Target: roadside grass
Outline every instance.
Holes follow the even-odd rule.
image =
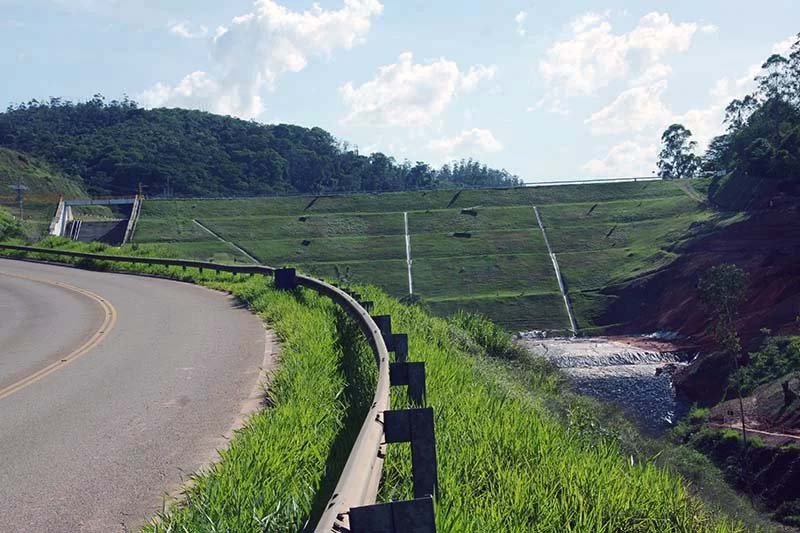
[[[292,292],[275,291],[271,281],[261,276],[245,276],[154,265],[139,265],[101,261],[67,260],[81,267],[99,270],[116,270],[163,276],[204,285],[229,292],[244,302],[268,324],[281,342],[280,361],[265,390],[266,407],[249,418],[245,427],[237,432],[227,449],[220,451],[218,460],[205,471],[193,476],[181,502],[168,508],[143,530],[149,533],[218,531],[241,532],[292,532],[300,530],[309,522],[313,525],[327,503],[372,399],[375,385],[375,364],[366,342],[354,324],[327,298],[302,288]],[[98,243],[86,244],[49,237],[36,246],[100,253],[171,257],[175,250],[166,246],[135,246],[124,250]],[[37,254],[3,251],[3,256],[53,259]]]
[[[376,313],[391,314],[395,330],[409,333],[411,359],[426,361],[428,403],[434,408],[439,479],[436,513],[438,531],[495,531],[524,532],[601,531],[650,532],[677,531],[745,531],[739,525],[715,516],[689,493],[680,477],[654,465],[653,461],[626,457],[613,434],[605,432],[597,413],[578,403],[567,405],[564,419],[546,407],[546,398],[560,393],[561,375],[540,362],[525,374],[525,381],[510,377],[506,367],[484,358],[479,342],[454,324],[427,314],[418,307],[405,306],[376,290],[359,288],[375,305]],[[388,449],[380,500],[410,498],[410,451],[407,446],[391,445]],[[396,408],[406,407],[404,395],[394,395],[393,404]]]
[[[743,527],[724,518],[692,496],[682,479],[651,450],[631,450],[642,445],[624,429],[610,427],[607,415],[596,403],[565,392],[563,378],[552,366],[516,351],[500,329],[480,318],[462,316],[450,322],[431,316],[419,306],[407,306],[371,287],[355,287],[376,306],[373,312],[391,314],[395,330],[409,334],[411,360],[426,361],[428,403],[434,407],[439,480],[436,514],[439,531],[607,531],[644,532],[683,531],[745,531]],[[328,300],[303,289],[290,293],[274,291],[266,279],[161,267],[127,265],[133,270],[196,282],[233,293],[259,313],[282,340],[281,360],[267,391],[268,405],[241,429],[213,467],[193,479],[184,499],[144,530],[149,533],[195,531],[297,531],[314,518],[324,506],[372,397],[375,370],[369,348],[350,322]],[[406,445],[389,445],[380,499],[410,498],[410,451]],[[115,254],[120,249],[49,239],[39,245]],[[169,246],[139,246],[131,250],[146,255],[169,255]],[[95,260],[81,266],[106,269],[127,267]],[[407,407],[405,395],[393,393],[393,407]],[[689,468],[704,484],[706,464]]]

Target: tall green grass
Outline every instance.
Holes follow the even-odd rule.
[[[682,479],[647,459],[624,453],[620,442],[588,404],[553,402],[564,382],[557,372],[540,363],[521,380],[512,380],[483,354],[487,352],[513,360],[523,356],[509,352],[508,337],[479,317],[460,316],[452,322],[430,316],[421,307],[404,305],[376,289],[365,287],[358,290],[375,303],[375,313],[391,314],[396,331],[409,333],[411,359],[426,361],[428,402],[435,410],[439,487],[436,515],[438,531],[583,532],[712,532],[743,531],[741,527],[715,515],[691,495]],[[197,477],[183,504],[174,507],[146,530],[151,533],[173,531],[296,531],[318,514],[334,483],[371,398],[374,368],[367,345],[353,327],[327,300],[302,289],[294,293],[276,293],[263,278],[211,277],[158,267],[143,267],[144,271],[172,275],[227,290],[251,304],[279,335],[283,346],[280,366],[269,388],[270,406],[251,419],[210,471]],[[388,447],[380,500],[411,498],[409,446],[394,444]],[[393,407],[407,407],[405,395],[393,393]]]
[[[259,276],[240,276],[154,265],[129,265],[103,261],[69,260],[81,267],[103,270],[125,270],[175,278],[230,292],[259,314],[279,338],[281,345],[279,365],[269,380],[265,393],[267,406],[252,417],[208,470],[193,477],[181,503],[170,508],[144,530],[149,533],[186,532],[293,532],[315,523],[331,495],[374,394],[375,364],[363,336],[341,310],[328,299],[306,289],[290,292],[274,291],[271,280]],[[86,244],[52,238],[38,245],[98,253],[120,254],[121,250],[97,243]],[[123,251],[136,255],[169,256],[171,249],[161,246],[142,246]],[[2,256],[21,256],[53,260],[51,256],[2,252]]]
[[[604,432],[594,413],[577,407],[567,409],[566,424],[528,390],[555,395],[561,381],[555,373],[534,372],[526,388],[515,388],[499,380],[489,364],[469,354],[463,339],[464,332],[478,344],[485,342],[490,346],[503,346],[503,341],[491,333],[480,332],[480,319],[457,318],[455,325],[429,315],[418,308],[405,306],[377,291],[364,289],[369,299],[375,302],[376,313],[392,314],[395,330],[409,333],[411,358],[426,362],[428,401],[435,411],[437,457],[439,462],[439,496],[436,508],[437,527],[440,531],[599,532],[738,531],[737,525],[713,517],[698,501],[692,498],[680,478],[646,461],[633,460],[623,455],[615,439]],[[409,448],[393,444],[388,450],[381,496],[383,500],[411,497],[408,479],[410,457]],[[403,407],[403,395],[395,395],[395,407]]]

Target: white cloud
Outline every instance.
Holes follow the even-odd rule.
[[[635,86],[646,85],[668,78],[672,72],[672,67],[662,63],[654,63],[648,67],[639,77],[630,81],[630,85]]]
[[[792,35],[779,42],[774,44],[772,48],[772,52],[777,54],[786,55],[791,51],[792,46],[798,39],[798,35]]]
[[[601,14],[588,13],[571,22],[571,37],[553,44],[539,63],[539,71],[550,88],[545,97],[546,100],[562,102],[557,108],[563,108],[563,101],[570,96],[592,94],[616,80],[631,76],[639,76],[641,80],[653,81],[659,76],[664,77],[670,73],[670,67],[661,61],[670,53],[687,51],[698,28],[697,23],[674,23],[667,13],[652,12],[642,17],[631,31],[626,33],[614,33],[609,18],[610,12]]]
[[[650,176],[655,167],[658,150],[658,145],[639,141],[627,140],[613,146],[605,157],[591,160],[580,168],[594,177],[641,177]]]
[[[350,110],[344,121],[380,125],[411,126],[424,126],[443,113],[458,94],[474,90],[479,83],[492,79],[496,68],[479,65],[473,66],[464,74],[455,62],[443,58],[426,64],[415,64],[412,52],[405,52],[399,56],[397,63],[381,66],[375,78],[357,87],[351,81],[340,87],[340,94]]]
[[[516,29],[517,33],[521,36],[525,36],[526,30],[525,24],[529,14],[525,11],[520,11],[515,17],[514,19],[516,23]]]
[[[198,30],[194,32],[191,30],[188,23],[186,21],[173,24],[169,27],[169,32],[180,37],[189,39],[205,37],[208,33],[208,29],[204,26],[199,26]]]
[[[475,89],[481,82],[493,79],[497,70],[495,66],[474,65],[470,67],[467,73],[460,79],[460,87],[464,92],[469,92]]]
[[[671,113],[662,100],[662,95],[668,86],[666,80],[662,80],[647,86],[635,87],[622,92],[612,103],[591,115],[585,122],[591,127],[592,133],[597,134],[615,134],[629,132],[641,132],[654,127],[659,128],[670,120]]]
[[[756,87],[753,79],[760,70],[760,65],[751,65],[744,76],[732,81],[727,78],[718,79],[709,91],[711,102],[705,107],[694,108],[682,113],[673,112],[661,99],[666,86],[666,81],[660,81],[648,86],[636,87],[623,92],[612,103],[592,115],[586,122],[595,134],[619,134],[629,131],[638,133],[636,139],[619,142],[612,147],[604,158],[591,160],[581,168],[596,176],[623,175],[637,175],[654,166],[658,149],[657,145],[644,142],[640,139],[660,139],[660,134],[670,124],[679,122],[691,130],[700,152],[704,151],[711,139],[721,133],[726,107],[732,99],[739,98]],[[771,53],[787,53],[796,39],[794,36],[772,45]]]
[[[302,71],[311,59],[330,56],[336,49],[350,49],[363,42],[370,28],[372,18],[382,13],[383,5],[377,0],[344,0],[344,5],[339,10],[325,10],[316,4],[307,11],[293,11],[273,0],[255,0],[253,11],[233,19],[229,25],[217,27],[212,44],[212,54],[215,64],[212,72],[196,71],[186,76],[175,86],[160,83],[140,95],[140,99],[147,107],[178,106],[200,108],[219,113],[249,118],[259,116],[264,110],[262,95],[264,89],[272,89],[284,73]]]
[[[469,156],[479,152],[486,153],[492,153],[501,151],[503,146],[488,129],[473,128],[463,131],[454,137],[437,139],[429,142],[428,148],[444,156],[444,159],[448,160],[460,156]]]

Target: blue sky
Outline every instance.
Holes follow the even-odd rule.
[[[438,165],[451,158],[472,157],[509,170],[529,181],[593,176],[648,175],[654,170],[660,132],[676,120],[691,128],[702,145],[720,130],[724,105],[749,91],[754,70],[772,52],[785,52],[800,28],[800,3],[788,0],[738,1],[670,1],[543,2],[539,0],[327,0],[314,3],[303,0],[187,0],[126,2],[121,0],[0,0],[0,105],[55,96],[81,101],[99,92],[112,99],[127,94],[147,107],[191,107],[269,123],[283,122],[324,128],[365,152],[382,151],[399,159],[422,160]]]

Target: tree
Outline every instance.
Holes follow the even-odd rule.
[[[758,100],[750,94],[741,99],[734,99],[726,108],[724,122],[727,126],[729,132],[734,133],[739,129],[743,128],[752,113],[758,108],[759,104]]]
[[[680,124],[673,124],[664,131],[661,138],[663,146],[657,164],[659,171],[658,176],[667,179],[690,178],[696,177],[701,165],[701,158],[694,153],[697,143],[691,139],[692,132]]]
[[[741,349],[739,338],[734,325],[734,321],[738,313],[738,309],[745,298],[748,280],[748,274],[737,266],[729,264],[712,267],[699,281],[698,288],[700,299],[711,314],[713,333],[720,347],[728,353],[738,353]]]
[[[723,134],[712,139],[702,159],[702,171],[707,172],[714,173],[727,171],[731,165],[730,154],[730,149],[731,139],[729,135]]]
[[[457,183],[450,168],[439,171],[423,163],[399,162],[383,154],[363,155],[321,128],[305,128],[286,124],[268,125],[184,109],[141,109],[130,99],[108,101],[98,93],[89,101],[75,103],[58,98],[15,105],[0,113],[0,145],[36,155],[58,166],[67,174],[81,176],[91,194],[131,194],[142,184],[150,193],[183,196],[248,196],[287,192],[318,193],[356,191],[387,191],[454,186],[515,186],[520,180],[504,170],[490,169],[475,162],[461,184]]]
[[[737,266],[730,264],[724,264],[711,268],[700,280],[698,286],[699,297],[711,315],[712,327],[713,334],[721,350],[733,358],[736,372],[743,442],[745,449],[747,444],[745,418],[742,395],[742,375],[739,361],[741,349],[740,339],[735,326],[735,320],[740,306],[744,301],[746,294],[748,282],[748,274]]]

